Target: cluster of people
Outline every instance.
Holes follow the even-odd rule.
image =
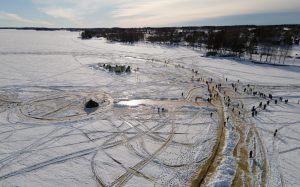
[[[260,102],[258,107],[263,109],[264,111],[268,105],[270,105],[270,100],[272,100],[273,100],[273,98],[272,94],[269,94],[268,98],[271,99],[269,100],[267,100],[266,104],[264,104],[261,102]],[[257,115],[255,113],[257,112],[255,108],[255,106],[253,106],[252,111],[252,116]],[[264,97],[262,98],[266,98],[266,95],[263,93],[259,92],[259,96]],[[278,100],[276,99],[274,99],[274,102],[276,105],[278,102]],[[286,105],[288,103],[288,99],[286,99],[284,101]],[[282,102],[283,102],[283,98],[281,97],[278,99]],[[254,115],[253,114],[254,111]]]
[[[256,106],[253,106],[251,111],[252,113],[252,117],[257,116],[257,112],[258,113],[255,107]]]
[[[193,69],[192,68],[192,72],[196,74],[197,76],[198,72],[198,71]]]
[[[268,99],[264,105],[263,102],[260,102],[258,107],[253,106],[251,110],[253,118],[255,115],[256,117],[258,113],[257,108],[262,108],[262,110],[265,110],[270,103],[271,100],[273,100],[273,95],[271,94],[266,95],[265,93],[258,91],[253,91],[253,90],[248,83],[247,88],[244,88],[244,92],[247,92],[249,95],[249,92],[254,95],[253,96],[259,95],[257,96],[261,97],[265,99]],[[231,105],[232,105],[232,112],[234,112],[234,108],[233,104],[231,104],[231,100],[229,96],[224,96],[224,99],[225,103],[228,107]],[[254,153],[251,149],[249,153],[249,158],[253,158],[254,157]],[[232,83],[231,86],[234,90],[236,92],[237,92],[237,88],[236,84]],[[281,98],[280,96],[279,99],[280,101],[285,103],[286,104],[288,103],[288,99],[283,100],[282,96]],[[278,133],[278,129],[275,129],[273,136],[276,137]],[[225,127],[227,122],[228,124],[229,117],[227,117],[225,123],[224,121],[224,125]],[[219,83],[217,86],[216,84],[216,88],[219,88],[219,91],[221,86]],[[274,103],[276,104],[278,103],[277,99],[274,99]],[[241,108],[244,108],[244,104],[242,104]],[[239,108],[239,104],[237,104],[236,107]],[[239,116],[241,114],[239,110],[238,112]],[[227,77],[226,79],[226,83],[228,81]],[[239,84],[239,79],[238,82]],[[225,95],[225,90],[224,93]],[[300,105],[300,102],[299,103]]]
[[[162,108],[158,107],[158,113],[160,113],[160,111],[163,112],[167,111],[164,109],[166,108]]]

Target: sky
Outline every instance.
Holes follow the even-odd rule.
[[[193,26],[216,25],[232,25],[255,24],[261,25],[276,24],[300,24],[300,0],[0,0],[0,27],[144,27],[149,26],[153,27],[170,26]]]

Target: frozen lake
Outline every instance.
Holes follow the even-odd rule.
[[[231,185],[270,186],[300,186],[299,138],[300,130],[300,66],[272,66],[221,58],[204,58],[200,52],[185,47],[169,47],[142,43],[133,45],[108,42],[104,39],[80,40],[78,32],[54,31],[30,31],[0,30],[0,186],[167,186],[188,186],[199,178],[203,186]],[[131,73],[116,74],[103,68],[103,64],[131,66]],[[89,112],[83,106],[90,98],[101,104],[95,111]],[[253,91],[274,95],[272,99],[253,95]],[[259,112],[257,116],[251,117],[251,109],[254,105]],[[268,100],[270,104],[264,109],[257,107],[261,101],[264,105]],[[279,97],[288,98],[288,103],[280,102]],[[211,93],[214,101],[206,102]],[[248,157],[249,150],[253,151],[253,158]],[[228,116],[226,126],[222,125]],[[275,128],[279,132],[274,136]]]

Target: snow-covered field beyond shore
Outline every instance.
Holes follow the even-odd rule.
[[[118,43],[109,43],[103,39],[81,40],[78,32],[64,32],[0,30],[0,186],[96,186],[100,184],[108,186],[186,186],[210,156],[216,143],[220,120],[215,106],[206,102],[209,94],[205,83],[195,80],[199,77],[211,77],[223,83],[227,77],[229,84],[239,81],[240,87],[250,84],[258,90],[267,94],[271,93],[277,100],[280,96],[290,101],[286,104],[280,101],[276,106],[273,100],[266,110],[259,112],[257,116],[251,119],[258,131],[265,152],[268,165],[267,186],[300,186],[300,143],[300,66],[274,66],[216,58],[204,58],[199,52],[183,47],[169,47],[146,44],[127,45]],[[131,65],[132,73],[119,75],[107,71],[98,64]],[[264,100],[258,97],[241,94],[246,108],[249,112],[253,106]],[[84,103],[90,98],[100,102],[100,107],[93,112],[84,110]],[[200,74],[196,75],[190,69],[198,70]],[[277,136],[273,136],[275,129],[279,129]],[[157,112],[159,107],[167,110]]]

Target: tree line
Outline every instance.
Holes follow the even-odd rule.
[[[207,50],[209,55],[230,56],[235,56],[240,58],[247,55],[252,61],[254,54],[257,61],[269,63],[284,63],[294,44],[299,44],[300,32],[300,25],[275,25],[265,26],[243,25],[241,26],[217,26],[195,27],[181,27],[143,28],[109,28],[85,29],[81,34],[81,39],[89,39],[93,37],[103,37],[110,41],[114,41],[128,43],[132,43],[142,41],[176,46],[177,45],[184,45],[197,48],[203,48]]]

